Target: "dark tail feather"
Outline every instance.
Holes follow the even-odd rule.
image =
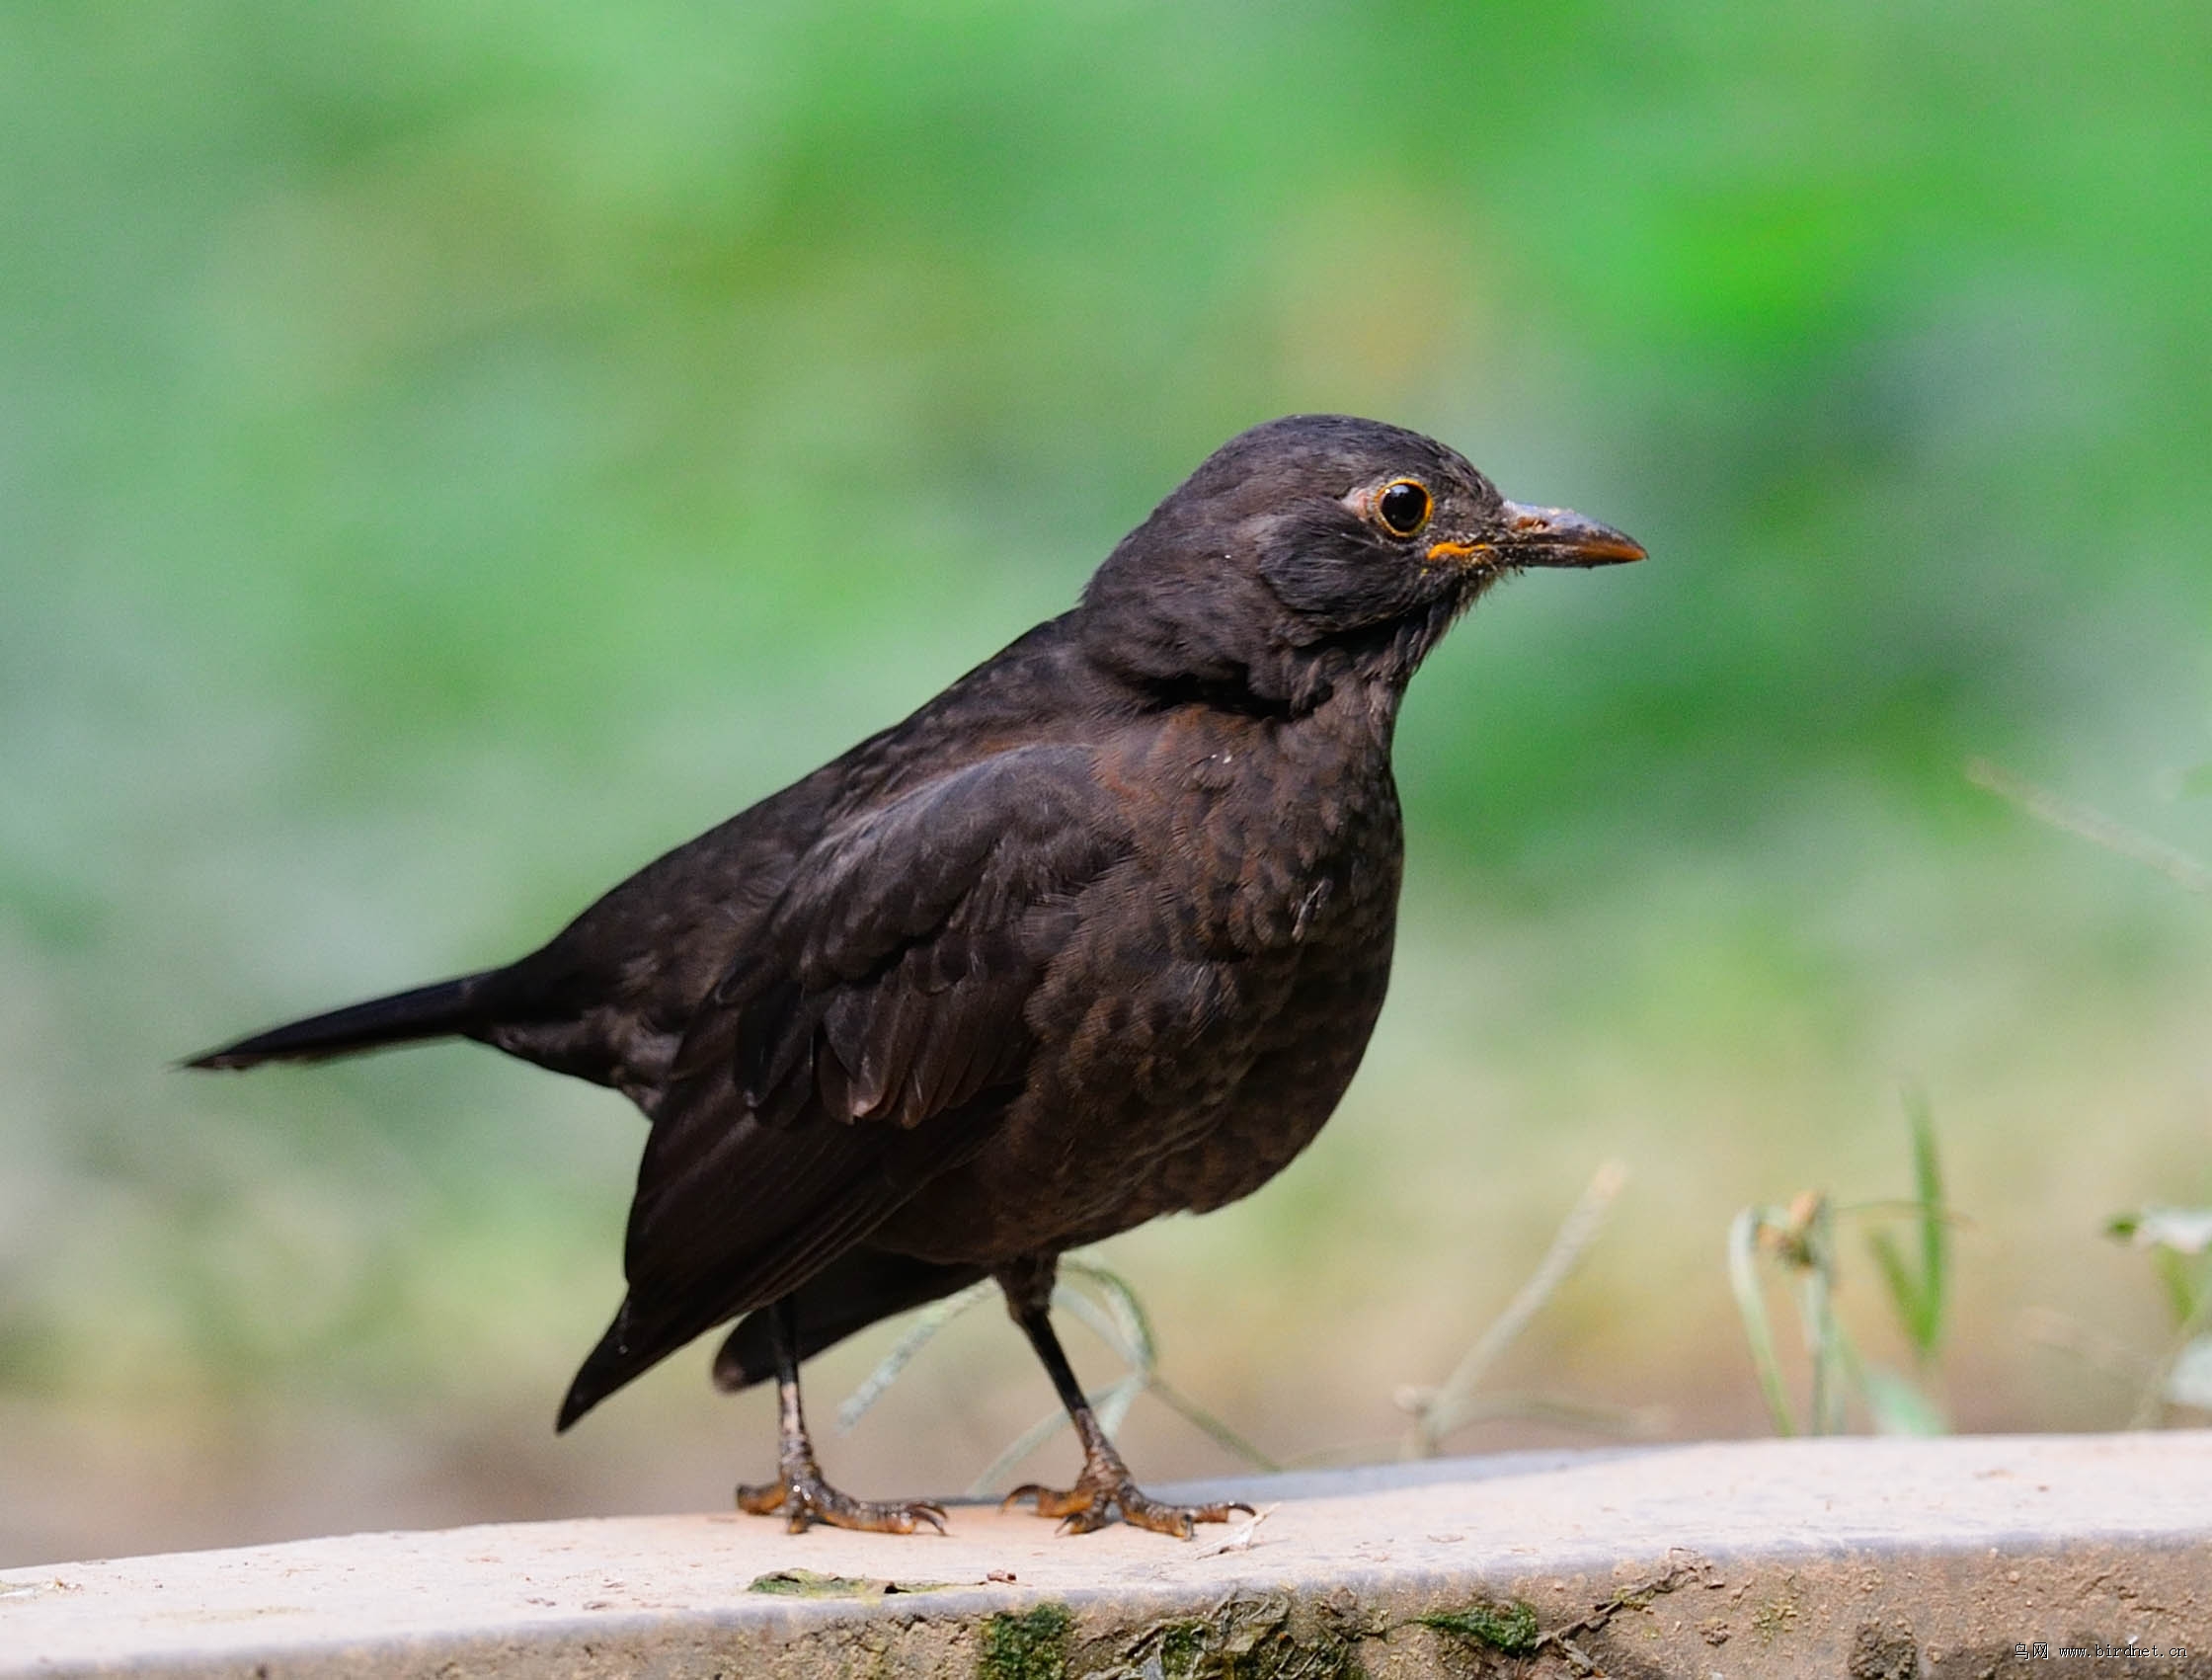
[[[848,1252],[799,1289],[796,1302],[801,1357],[802,1361],[884,1318],[948,1296],[989,1275],[983,1266],[930,1262],[859,1247]],[[733,1393],[775,1377],[768,1315],[763,1309],[741,1320],[719,1350],[712,1373],[717,1388]]]
[[[183,1066],[196,1069],[240,1070],[275,1061],[316,1061],[460,1033],[478,1022],[476,1003],[483,983],[493,971],[487,971],[369,1000],[277,1027],[188,1060]]]
[[[989,1274],[983,1266],[935,1263],[861,1248],[849,1250],[795,1291],[803,1360],[887,1316],[944,1297]],[[579,1371],[558,1412],[557,1429],[564,1431],[606,1397],[698,1333],[695,1319],[658,1325],[635,1314],[628,1299]],[[736,1391],[775,1376],[765,1309],[745,1316],[726,1340],[715,1361],[714,1380],[724,1391]]]
[[[642,1362],[633,1355],[628,1342],[630,1303],[627,1297],[612,1322],[582,1365],[564,1399],[557,1417],[556,1432],[564,1432],[604,1398],[642,1372],[650,1362]]]

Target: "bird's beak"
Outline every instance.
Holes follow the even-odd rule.
[[[1503,533],[1496,545],[1502,558],[1511,565],[1530,567],[1590,567],[1642,560],[1648,551],[1624,533],[1565,509],[1525,507],[1508,501],[1503,507]]]

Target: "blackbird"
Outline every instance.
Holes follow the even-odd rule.
[[[566,1395],[559,1428],[705,1330],[736,1319],[713,1369],[726,1391],[775,1379],[780,1399],[779,1478],[737,1494],[744,1509],[881,1532],[943,1526],[937,1504],[854,1500],[823,1480],[800,1407],[800,1362],[885,1317],[993,1277],[1072,1417],[1085,1460],[1072,1488],[1018,1490],[1077,1533],[1114,1519],[1181,1537],[1238,1507],[1160,1503],[1140,1490],[1085,1400],[1047,1316],[1058,1255],[1173,1211],[1218,1209],[1266,1183],[1315,1136],[1353,1076],[1384,999],[1401,872],[1402,827],[1389,751],[1407,680],[1460,614],[1500,579],[1528,567],[1591,567],[1644,556],[1624,534],[1566,511],[1517,506],[1452,448],[1400,427],[1309,414],[1259,425],[1224,443],[1106,556],[1072,609],[1034,628],[893,727],[645,867],[521,960],[281,1026],[198,1057],[191,1067],[237,1070],[458,1035],[623,1092],[651,1119],[624,1246],[627,1296]]]

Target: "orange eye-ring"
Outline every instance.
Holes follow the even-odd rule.
[[[1377,518],[1386,530],[1399,537],[1412,537],[1427,523],[1433,511],[1433,498],[1425,486],[1410,478],[1400,478],[1386,485],[1375,496],[1374,506]]]

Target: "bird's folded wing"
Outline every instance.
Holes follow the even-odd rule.
[[[1132,852],[1126,816],[1082,748],[1023,747],[969,765],[830,829],[800,862],[759,937],[702,1005],[678,1054],[669,1099],[646,1147],[625,1251],[630,1297],[613,1330],[627,1378],[707,1326],[785,1295],[861,1240],[930,1177],[974,1152],[1019,1087],[1032,1046],[1024,1010],[1047,966],[1076,925],[1079,898]]]
[[[811,1113],[912,1127],[961,1105],[982,1088],[1014,1078],[1029,1045],[1021,1010],[1042,970],[1072,929],[1078,895],[1131,850],[1126,813],[1095,777],[1090,753],[1075,747],[1029,747],[1003,753],[942,777],[827,834],[795,869],[759,942],[738,960],[715,993],[677,1063],[680,1069],[729,1055],[746,1107],[771,1126]]]

